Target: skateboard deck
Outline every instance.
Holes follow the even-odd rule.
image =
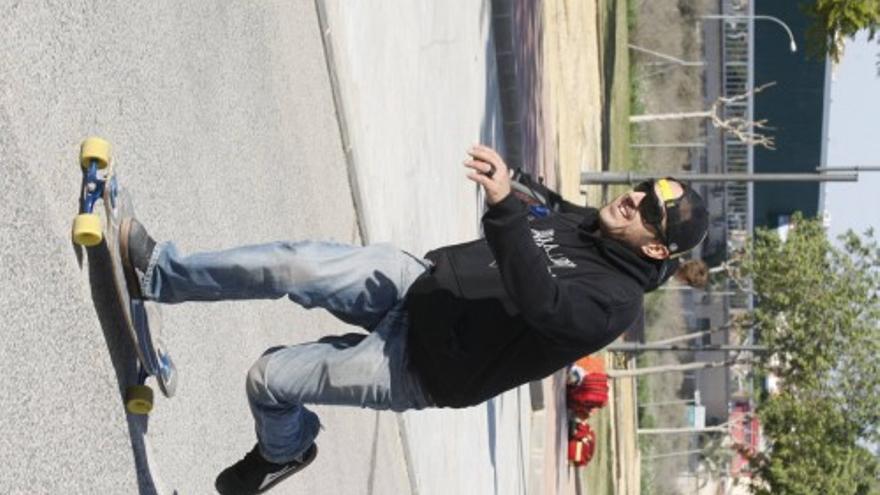
[[[81,150],[81,162],[83,169],[83,184],[80,213],[74,223],[73,235],[75,243],[89,247],[96,247],[103,243],[107,250],[109,263],[105,267],[112,281],[113,291],[122,314],[120,326],[130,339],[136,351],[138,362],[138,383],[127,388],[125,401],[127,410],[134,414],[148,414],[153,408],[153,391],[145,384],[147,377],[154,376],[162,394],[169,398],[175,393],[177,374],[174,365],[161,337],[161,314],[157,303],[131,297],[126,281],[119,244],[121,226],[126,219],[134,218],[134,210],[130,195],[119,185],[118,176],[110,163],[109,144],[100,139],[90,138],[83,142]],[[98,199],[103,203],[103,218],[94,212]]]

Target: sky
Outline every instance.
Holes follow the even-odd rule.
[[[879,166],[880,161],[880,78],[877,65],[880,46],[876,40],[868,42],[866,33],[862,32],[846,44],[844,56],[832,75],[828,130],[828,149],[826,167],[861,166]],[[857,183],[827,183],[825,191],[825,208],[830,217],[830,234],[834,237],[850,229],[862,234],[868,227],[874,227],[876,235],[880,235],[880,172],[861,172]]]
[[[880,127],[876,124],[880,116],[880,77],[877,64],[880,47],[878,40],[868,41],[867,34],[864,30],[853,39],[847,42],[843,58],[832,75],[829,115],[827,166],[831,167],[880,165]],[[880,236],[880,172],[861,172],[857,183],[825,183],[825,208],[830,217],[829,233],[834,238],[850,229],[862,234],[868,227],[874,227],[875,235]],[[875,454],[880,453],[880,444],[867,444]]]

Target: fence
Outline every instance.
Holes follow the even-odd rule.
[[[746,17],[721,20],[721,47],[722,95],[728,97],[744,94],[753,89],[754,71],[754,12],[754,3],[741,0],[723,0],[721,14]],[[732,254],[741,250],[753,229],[753,187],[751,183],[728,182],[724,184],[724,215],[727,233],[726,243],[728,253]],[[754,173],[753,146],[743,142],[725,132],[722,139],[722,173]],[[724,106],[723,119],[738,118],[753,122],[754,95]],[[747,292],[737,291],[728,301],[731,309],[738,310],[751,308],[751,297]]]

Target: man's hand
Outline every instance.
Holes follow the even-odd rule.
[[[487,146],[475,145],[467,152],[472,158],[464,162],[465,166],[475,171],[468,173],[467,177],[480,185],[484,188],[488,205],[494,205],[505,199],[511,191],[510,172],[507,166],[497,152]]]

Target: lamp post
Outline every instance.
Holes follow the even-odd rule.
[[[848,172],[835,174],[819,173],[759,173],[755,174],[741,173],[706,173],[676,174],[677,179],[689,182],[715,182],[720,183],[739,182],[858,182],[858,174]],[[637,184],[646,180],[656,180],[665,176],[661,173],[607,172],[582,172],[580,178],[581,184]]]
[[[766,15],[722,15],[713,14],[709,15],[705,15],[701,16],[701,19],[733,20],[749,19],[764,20],[769,20],[783,27],[788,35],[790,40],[790,51],[793,53],[797,51],[797,46],[795,42],[793,34],[790,28],[781,20],[775,17]]]

